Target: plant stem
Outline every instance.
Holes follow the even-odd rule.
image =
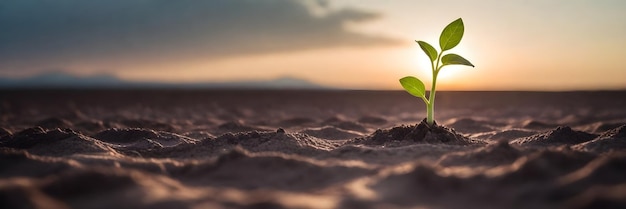
[[[436,90],[436,84],[438,73],[441,67],[440,68],[440,63],[441,55],[443,54],[443,50],[438,56],[435,64],[431,62],[432,73],[433,75],[432,85],[430,91],[430,95],[428,99],[429,101],[427,104],[427,123],[432,126],[434,123],[434,109]]]
[[[434,103],[436,87],[436,79],[437,73],[433,74],[433,79],[432,86],[430,91],[429,102],[427,105],[427,122],[429,125],[433,125],[434,123]]]

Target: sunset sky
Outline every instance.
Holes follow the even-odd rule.
[[[430,84],[430,72],[428,60],[414,40],[427,41],[437,48],[440,31],[450,22],[461,17],[465,24],[465,35],[458,47],[452,50],[470,60],[476,67],[445,67],[438,81],[439,89],[446,90],[571,90],[626,89],[626,0],[518,0],[512,1],[490,0],[471,1],[459,0],[426,1],[418,0],[216,0],[208,1],[186,0],[112,0],[100,1],[66,0],[53,1],[37,0],[2,0],[0,4],[0,77],[23,77],[46,72],[63,71],[80,75],[109,74],[128,80],[180,82],[255,80],[289,76],[308,80],[323,85],[355,89],[401,89],[397,79],[412,74]]]

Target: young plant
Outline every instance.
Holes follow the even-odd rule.
[[[408,76],[400,79],[400,83],[407,92],[412,95],[421,98],[425,103],[427,107],[427,123],[432,126],[434,123],[434,108],[437,76],[441,69],[445,66],[457,64],[458,65],[464,65],[474,67],[474,65],[464,58],[456,54],[450,53],[443,55],[445,51],[447,51],[457,46],[463,37],[464,29],[463,20],[459,18],[445,27],[442,32],[439,39],[440,53],[431,45],[423,41],[416,41],[431,61],[432,77],[432,86],[430,90],[430,96],[426,98],[426,92],[424,83],[416,77]]]

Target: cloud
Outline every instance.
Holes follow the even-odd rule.
[[[180,59],[192,57],[201,57],[211,59],[252,54],[292,51],[339,46],[364,46],[395,43],[390,39],[370,36],[349,31],[343,26],[349,22],[368,21],[378,18],[379,14],[352,9],[329,11],[321,16],[312,13],[311,2],[321,2],[317,6],[324,9],[324,1],[274,0],[216,0],[208,1],[186,0],[117,0],[95,1],[73,0],[48,1],[44,0],[7,0],[0,3],[0,70],[15,68],[27,68],[28,64],[37,63],[61,68],[64,63],[99,61],[108,60],[113,62],[131,59],[141,61],[160,59]]]

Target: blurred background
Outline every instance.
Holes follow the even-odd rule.
[[[164,85],[215,86],[285,87],[399,90],[398,78],[413,74],[430,84],[430,64],[415,40],[427,41],[437,48],[440,31],[450,22],[461,17],[465,24],[465,35],[459,46],[452,50],[470,60],[476,67],[445,67],[438,81],[439,90],[525,90],[550,91],[626,89],[626,68],[623,60],[626,53],[626,1],[616,0],[589,1],[585,0],[561,0],[557,1],[529,0],[502,1],[492,0],[473,1],[453,0],[436,1],[408,0],[379,1],[373,0],[220,0],[206,1],[184,0],[118,0],[96,1],[70,0],[55,1],[37,0],[2,0],[0,4],[0,87],[66,83],[82,86]]]

